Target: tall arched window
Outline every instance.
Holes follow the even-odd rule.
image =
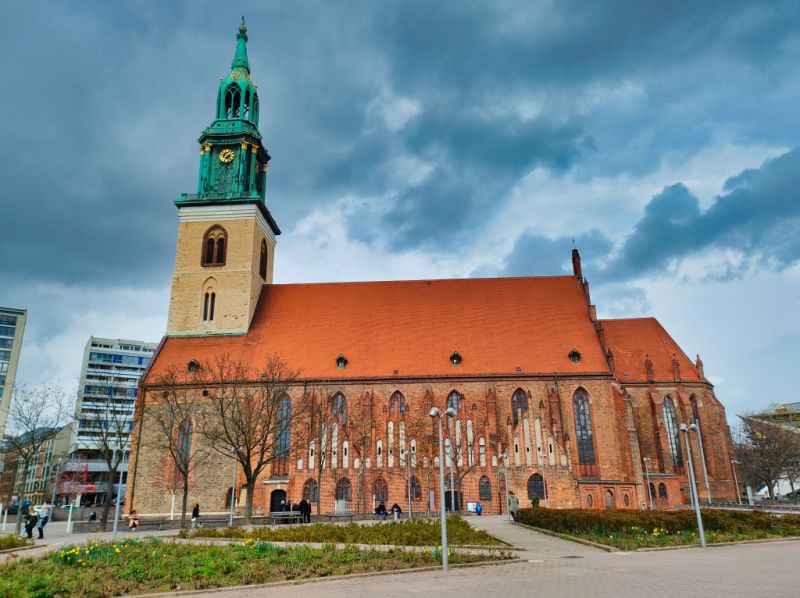
[[[225,265],[227,240],[227,236],[226,232],[222,227],[215,225],[206,232],[203,242],[202,261],[202,266],[220,266]]]
[[[513,394],[511,403],[512,409],[513,424],[514,426],[518,425],[520,413],[526,413],[528,409],[527,394],[519,387]]]
[[[453,390],[449,395],[447,401],[447,407],[448,409],[452,407],[457,413],[460,410],[463,398],[457,391]]]
[[[492,499],[491,488],[491,483],[489,477],[484,475],[480,478],[479,483],[479,496],[480,500],[488,501]]]
[[[341,392],[337,392],[332,399],[331,407],[333,415],[339,418],[343,426],[347,426],[347,404],[345,396]]]
[[[412,500],[421,500],[422,496],[422,491],[420,482],[416,476],[411,476],[411,496]],[[406,484],[406,496],[408,496],[408,484]]]
[[[335,494],[336,500],[343,500],[348,501],[352,500],[352,488],[350,480],[345,477],[339,479],[336,484]]]
[[[303,498],[310,502],[316,502],[318,499],[318,487],[316,482],[313,478],[309,478],[304,484],[302,494]]]
[[[679,431],[674,403],[670,397],[665,397],[663,404],[663,415],[672,459],[673,467],[679,470],[683,465],[679,437]]]
[[[542,476],[536,472],[535,474],[531,475],[527,484],[527,490],[528,498],[532,500],[535,496],[545,500],[546,494],[545,483]]]
[[[478,442],[479,448],[479,463],[481,467],[486,467],[486,447],[484,438],[480,437]]]
[[[584,476],[597,477],[597,469],[593,439],[593,433],[591,419],[589,400],[586,392],[582,389],[578,389],[573,396],[573,405],[578,453],[580,474]]]
[[[213,321],[215,313],[216,293],[213,291],[207,291],[204,293],[203,306],[203,321]]]
[[[240,113],[240,101],[241,95],[239,86],[235,84],[231,84],[226,90],[225,95],[225,100],[224,110],[225,118],[238,118]]]
[[[378,477],[373,481],[372,488],[372,492],[375,498],[376,502],[386,502],[388,499],[388,486],[386,482],[382,477]]]
[[[404,395],[399,391],[395,391],[391,396],[389,400],[388,410],[390,416],[397,415],[404,416],[406,412],[406,401]]]
[[[668,499],[668,494],[666,485],[663,482],[658,484],[658,498],[660,499],[664,499],[664,500]]]
[[[267,248],[266,241],[262,240],[260,253],[259,272],[262,279],[266,280],[267,276]]]
[[[275,434],[274,460],[272,466],[272,474],[275,476],[284,476],[288,475],[288,466],[290,453],[291,437],[291,400],[285,393],[279,400],[277,411]]]

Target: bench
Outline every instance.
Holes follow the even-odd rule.
[[[269,517],[272,523],[302,523],[303,519],[303,514],[297,511],[281,511],[277,512],[270,512]]]

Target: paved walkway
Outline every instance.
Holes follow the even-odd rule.
[[[501,517],[469,518],[470,523],[524,549],[522,555],[526,562],[505,565],[450,569],[446,574],[440,571],[405,573],[346,579],[336,579],[275,587],[222,590],[206,594],[215,598],[238,598],[279,595],[283,598],[319,597],[382,597],[435,596],[459,598],[501,595],[505,598],[540,596],[556,597],[589,596],[596,598],[618,598],[627,594],[645,594],[649,596],[723,597],[727,598],[761,596],[794,598],[800,594],[800,540],[661,551],[612,553],[545,535],[505,522]]]

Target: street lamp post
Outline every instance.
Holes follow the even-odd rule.
[[[688,434],[690,430],[698,431],[696,424],[687,425],[683,423],[679,427],[685,434],[689,471],[689,475],[690,487],[693,500],[701,546],[706,548],[706,542],[702,519],[697,492],[696,482],[692,460],[691,449]]]
[[[450,474],[450,502],[451,500],[450,510],[455,512],[454,495],[454,461],[455,455],[453,437],[451,433],[450,419],[448,419],[447,424],[449,445],[448,446],[448,454]],[[452,409],[451,407],[448,412]],[[454,415],[455,411],[453,411]]]
[[[645,457],[641,460],[643,460],[645,466],[645,470],[647,490],[648,495],[649,499],[650,510],[654,510],[653,497],[650,484],[649,474],[649,470],[648,466],[651,460],[651,457]]]
[[[117,534],[120,515],[122,492],[123,464],[125,453],[124,449],[119,449],[122,453],[119,463],[119,473],[115,511],[112,535],[112,542],[116,541]]]
[[[701,461],[704,477],[705,486],[707,491],[707,504],[711,505],[712,500],[706,462],[704,452],[704,445],[699,422],[696,418],[694,424],[695,426],[695,430],[697,434],[700,451]]]
[[[736,471],[736,464],[740,464],[740,461],[734,459],[730,461],[732,465],[735,483],[736,489],[737,500],[737,504],[741,503],[741,498],[739,487],[738,479]]]
[[[235,489],[236,484],[237,462],[237,449],[232,449],[233,461],[233,467],[232,482],[230,500],[229,527],[233,527],[234,514],[235,496],[236,496]]]
[[[440,505],[440,519],[442,550],[442,571],[448,571],[448,554],[447,537],[446,516],[444,506],[444,455],[442,439],[442,420],[440,411],[435,406],[429,411],[429,416],[437,419],[438,423],[439,457],[439,469],[440,481],[439,485]],[[448,408],[445,414],[451,417],[455,416],[455,412],[452,408]]]
[[[412,514],[412,495],[411,472],[411,459],[415,454],[415,448],[412,447],[410,451],[406,452],[407,485],[408,503],[408,508],[409,520],[413,519]]]
[[[507,523],[511,523],[511,515],[509,503],[507,474],[506,463],[509,455],[505,452],[501,453],[502,468],[504,481],[505,495],[506,510],[507,518]]]

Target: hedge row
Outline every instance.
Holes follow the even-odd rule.
[[[691,510],[672,511],[644,510],[591,510],[583,509],[561,510],[537,508],[535,509],[522,509],[517,512],[516,521],[528,525],[566,534],[608,534],[629,532],[631,528],[648,529],[663,529],[675,534],[696,528],[695,512]],[[720,510],[716,509],[702,509],[705,530],[734,533],[743,533],[761,531],[782,535],[800,535],[800,515],[787,515],[779,516],[763,512]]]

